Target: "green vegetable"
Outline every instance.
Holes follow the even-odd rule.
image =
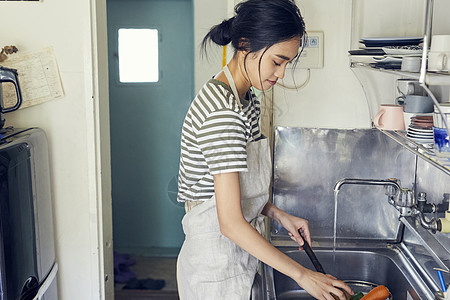
[[[359,300],[365,295],[361,292],[356,292],[358,293],[355,293],[351,296],[349,300]]]

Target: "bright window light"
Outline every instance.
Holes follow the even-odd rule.
[[[119,76],[120,82],[127,83],[158,82],[159,78],[158,55],[158,29],[127,29],[123,28],[118,30],[119,63]]]

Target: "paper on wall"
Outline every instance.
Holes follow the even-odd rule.
[[[18,53],[8,58],[2,65],[9,68],[17,69],[18,75],[18,79],[22,95],[22,103],[21,108],[24,108],[35,105],[64,96],[64,92],[55,55],[52,47],[47,47],[40,50],[23,53]],[[16,92],[12,84],[3,85],[3,99],[4,107],[12,107],[16,102]]]

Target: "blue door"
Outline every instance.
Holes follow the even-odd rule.
[[[111,145],[113,220],[114,246],[116,251],[154,255],[177,254],[184,238],[181,225],[181,220],[184,214],[184,207],[176,202],[177,177],[180,151],[180,138],[182,123],[194,94],[193,0],[150,0],[144,1],[108,0],[108,23]],[[120,28],[157,29],[159,42],[159,78],[158,82],[142,83],[123,83],[119,82],[118,32]]]

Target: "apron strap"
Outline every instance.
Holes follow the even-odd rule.
[[[242,106],[239,95],[236,88],[234,80],[230,71],[227,65],[225,65],[223,69],[226,77],[229,83],[237,102],[240,111],[242,111]],[[256,140],[254,139],[252,130],[250,127],[250,137],[252,141]],[[251,105],[253,105],[253,98],[251,95],[250,98]]]
[[[233,92],[237,102],[240,110],[242,110],[242,104],[241,104],[239,95],[236,88],[235,83],[230,71],[229,70],[227,65],[225,65],[225,67],[223,69],[226,77],[228,81]]]

